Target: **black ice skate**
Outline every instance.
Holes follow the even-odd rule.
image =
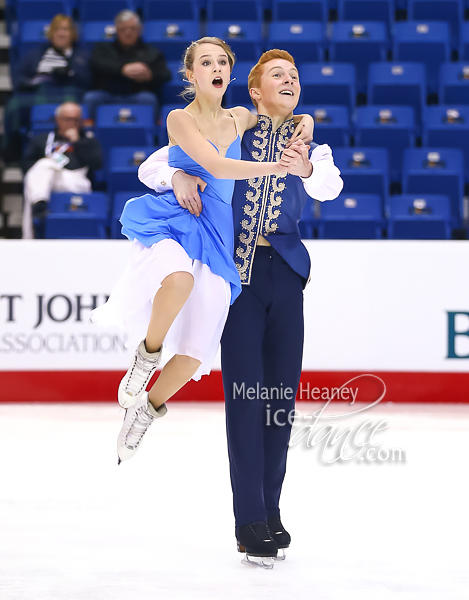
[[[273,538],[277,545],[279,550],[282,550],[282,553],[277,556],[275,560],[285,560],[286,556],[285,553],[285,549],[288,548],[291,542],[291,538],[290,534],[286,531],[279,517],[272,517],[268,519],[267,524]]]
[[[266,522],[255,522],[240,527],[236,530],[236,534],[239,552],[244,552],[247,557],[240,562],[250,566],[259,566],[266,569],[272,569],[274,565],[273,561],[277,555],[278,547],[274,540]]]

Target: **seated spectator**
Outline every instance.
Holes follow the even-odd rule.
[[[23,163],[23,169],[25,173],[24,187],[23,239],[32,239],[33,235],[32,217],[36,217],[41,220],[41,224],[37,229],[35,237],[43,237],[43,221],[47,211],[47,203],[52,192],[68,192],[82,194],[91,192],[90,172],[102,168],[102,154],[100,144],[93,136],[93,132],[83,130],[81,106],[68,101],[57,108],[55,114],[57,128],[53,131],[38,135],[31,140],[26,152]]]
[[[5,134],[3,142],[3,149],[10,160],[18,160],[21,156],[22,145],[21,128],[28,129],[30,124],[30,111],[33,104],[62,103],[66,101],[81,102],[84,92],[91,88],[91,72],[88,64],[89,58],[86,52],[76,47],[78,36],[77,30],[71,18],[62,14],[57,14],[51,22],[47,34],[49,42],[28,53],[21,62],[17,72],[12,74],[15,92],[5,108]]]
[[[157,95],[162,85],[171,79],[171,75],[162,52],[154,46],[144,43],[141,38],[142,24],[137,14],[129,10],[123,10],[115,17],[116,39],[112,42],[99,42],[94,45],[91,57],[91,65],[97,90],[85,94],[84,103],[88,106],[91,119],[95,119],[97,107],[101,104],[126,103],[144,104],[153,106],[156,116],[158,105]]]

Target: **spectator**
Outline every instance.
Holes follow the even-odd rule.
[[[38,217],[41,222],[35,237],[43,237],[43,221],[47,211],[47,203],[52,192],[68,192],[80,194],[91,192],[90,172],[102,167],[102,157],[100,144],[93,136],[92,132],[83,131],[81,106],[68,101],[57,108],[55,114],[57,128],[53,131],[38,135],[31,140],[24,159],[23,169],[25,173],[24,189],[23,238],[30,240],[33,236],[32,217]]]
[[[58,13],[51,22],[47,34],[49,43],[31,51],[22,60],[16,73],[12,73],[15,92],[5,108],[5,134],[3,142],[3,149],[7,158],[11,160],[20,160],[22,148],[21,128],[29,129],[31,107],[36,104],[53,103],[62,103],[66,101],[81,102],[84,92],[91,88],[91,72],[88,65],[88,54],[75,46],[79,35],[71,17]]]
[[[91,59],[91,65],[97,90],[89,92],[85,95],[84,103],[88,105],[90,117],[95,120],[97,106],[101,104],[116,103],[131,103],[152,105],[156,116],[158,105],[157,95],[162,85],[171,79],[171,75],[162,52],[154,46],[144,43],[141,38],[142,24],[137,14],[129,10],[123,10],[115,17],[116,39],[112,43],[106,42],[96,43],[93,49]]]

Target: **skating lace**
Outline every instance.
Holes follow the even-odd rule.
[[[264,541],[268,540],[273,541],[269,528],[267,527],[265,523],[261,522],[256,522],[251,525],[251,528],[254,533],[257,537],[263,541]]]
[[[125,439],[125,446],[129,449],[133,450],[137,448],[148,428],[155,418],[147,411],[149,410],[145,407],[136,409],[134,419],[131,424]]]
[[[142,389],[144,389],[157,366],[160,359],[152,359],[154,360],[147,359],[137,350],[131,373],[128,381],[126,385],[125,390],[129,395],[134,396],[140,393]]]

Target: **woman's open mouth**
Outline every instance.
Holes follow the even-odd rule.
[[[223,87],[223,81],[221,77],[217,77],[213,79],[212,84],[214,87],[219,88]]]

